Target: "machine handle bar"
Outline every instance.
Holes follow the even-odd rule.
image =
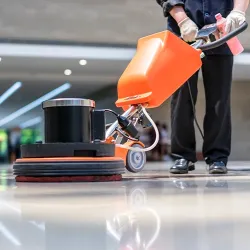
[[[229,40],[238,35],[247,29],[248,25],[247,21],[246,23],[245,21],[241,26],[232,32],[229,33],[223,37],[213,42],[207,44],[199,45],[196,47],[199,49],[203,51],[205,51],[213,49],[218,47],[222,45],[228,41]],[[203,44],[201,43],[203,42],[199,43],[199,40],[197,43],[199,44]]]

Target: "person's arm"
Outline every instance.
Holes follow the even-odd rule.
[[[172,16],[175,20],[179,26],[181,35],[185,42],[192,42],[194,41],[198,31],[198,27],[197,26],[186,14],[184,9],[185,5],[183,0],[156,0],[157,2],[163,9],[164,16],[167,17]]]
[[[247,11],[249,4],[249,0],[234,0],[234,9],[240,11],[241,11],[245,13]]]
[[[234,0],[234,7],[230,14],[226,17],[227,21],[225,31],[228,33],[233,31],[238,28],[241,24],[245,22],[246,18],[245,17],[245,13],[249,6],[249,0]]]
[[[186,12],[185,11],[183,7],[181,6],[176,6],[172,8],[169,12],[170,15],[175,19],[177,23],[179,23],[185,19],[187,18]]]
[[[182,7],[181,9],[185,14],[184,8],[183,10],[184,5],[184,1],[182,0],[156,0],[157,3],[162,7],[164,16],[167,17],[169,16],[171,11],[176,8]]]
[[[188,17],[182,5],[177,5],[169,9],[169,14],[174,18],[178,25],[179,26],[181,35],[185,42],[194,42],[198,31],[198,28],[196,24]]]

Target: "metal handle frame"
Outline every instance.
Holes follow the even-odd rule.
[[[223,37],[215,41],[210,43],[205,43],[207,42],[203,39],[200,39],[195,42],[195,43],[190,46],[192,46],[203,51],[205,51],[213,49],[219,47],[225,43],[229,40],[238,35],[244,31],[248,28],[248,23],[246,22],[244,22],[241,26],[232,32],[229,33]]]

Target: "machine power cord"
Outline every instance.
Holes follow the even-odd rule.
[[[195,122],[198,129],[200,133],[203,140],[204,140],[204,135],[202,131],[200,126],[199,125],[198,121],[197,120],[195,105],[194,100],[192,94],[191,88],[190,86],[190,82],[188,81],[187,83],[189,91],[191,101],[192,105],[193,113]]]
[[[203,140],[204,140],[204,135],[199,124],[197,120],[196,114],[196,110],[194,101],[189,81],[187,83],[189,91],[191,101],[192,105],[192,106],[194,117],[195,122],[198,129],[201,135]],[[229,167],[227,167],[229,171],[250,171],[250,167],[238,167],[236,168],[228,166]]]
[[[119,114],[114,111],[110,109],[104,109],[104,112],[108,112],[116,116],[116,118],[119,117]]]

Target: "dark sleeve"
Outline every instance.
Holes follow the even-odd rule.
[[[159,5],[163,8],[163,13],[165,17],[167,17],[171,14],[168,13],[173,9],[174,6],[183,6],[184,8],[184,1],[182,0],[156,0]]]
[[[163,7],[163,5],[166,0],[165,1],[163,0],[156,0],[157,3],[162,7]]]

